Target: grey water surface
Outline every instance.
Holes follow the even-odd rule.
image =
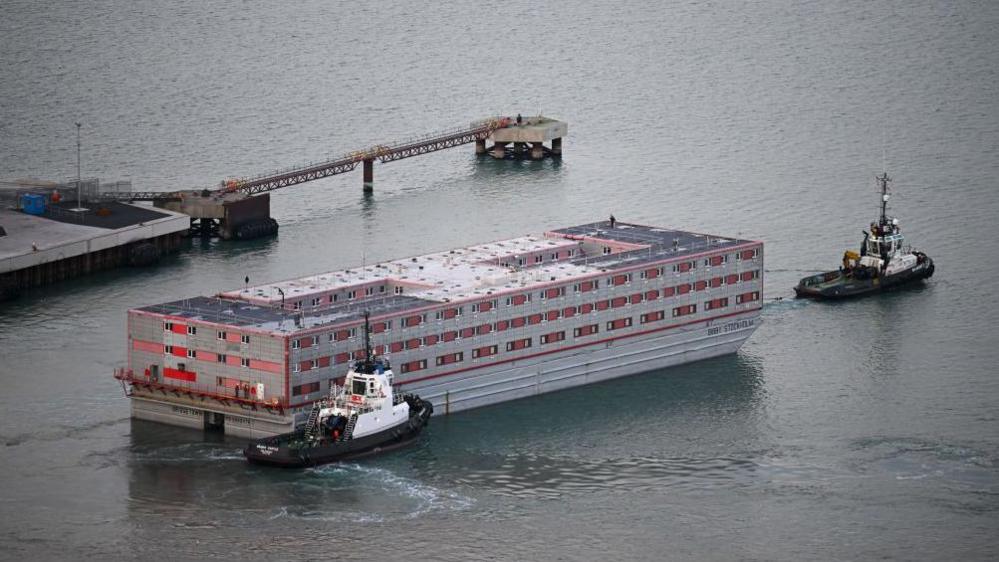
[[[375,193],[365,197],[358,172],[274,192],[271,207],[282,228],[278,237],[246,243],[199,242],[151,270],[110,272],[34,292],[0,310],[0,559],[643,559],[736,560],[868,559],[983,560],[999,558],[999,324],[996,320],[999,146],[999,4],[993,2],[456,2],[56,1],[3,0],[0,21],[0,179],[73,177],[76,168],[75,121],[83,122],[83,175],[132,180],[135,190],[194,188],[465,123],[488,115],[543,112],[571,124],[561,162],[480,161],[469,146],[375,167]],[[249,467],[240,456],[241,441],[130,420],[128,403],[110,372],[125,359],[125,311],[132,307],[264,282],[603,219],[612,211],[619,220],[764,240],[766,248],[764,323],[737,355],[435,419],[418,445],[391,455],[303,472]],[[795,301],[790,289],[800,276],[836,265],[844,249],[853,249],[877,211],[875,176],[885,164],[894,180],[892,206],[911,242],[937,260],[937,274],[922,287],[838,305]]]

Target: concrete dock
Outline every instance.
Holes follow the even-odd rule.
[[[488,138],[493,141],[493,146],[487,148],[486,139],[476,140],[476,154],[489,154],[496,158],[501,159],[509,157],[539,160],[547,156],[560,157],[562,153],[562,138],[568,135],[568,126],[566,122],[539,115],[524,117],[519,115],[511,125],[494,130]],[[551,146],[545,146],[546,141]],[[508,145],[512,145],[512,150]]]
[[[177,249],[190,225],[190,216],[163,209],[120,203],[108,203],[81,214],[56,206],[42,215],[33,215],[10,209],[0,209],[0,225],[5,233],[0,238],[0,300],[27,288],[41,286],[93,272],[130,264]]]

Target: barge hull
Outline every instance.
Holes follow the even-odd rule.
[[[760,312],[756,310],[715,322],[702,322],[676,330],[653,333],[645,336],[606,342],[602,345],[565,351],[535,358],[527,358],[479,371],[405,384],[403,391],[418,394],[433,404],[436,413],[447,414],[574,387],[658,370],[734,353],[739,349],[761,323]]]

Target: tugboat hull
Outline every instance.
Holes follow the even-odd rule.
[[[415,440],[426,425],[433,411],[432,405],[428,401],[419,400],[418,408],[411,408],[408,420],[375,433],[340,441],[320,440],[314,443],[305,444],[304,429],[258,440],[248,445],[243,451],[244,455],[250,462],[288,468],[299,468],[347,460],[388,451],[404,446]]]
[[[912,268],[889,276],[873,277],[863,279],[845,274],[841,271],[831,271],[803,278],[794,289],[798,298],[810,298],[828,300],[851,298],[894,289],[918,281],[931,277],[935,269],[933,262],[929,257],[923,256],[922,261]]]

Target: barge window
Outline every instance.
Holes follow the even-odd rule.
[[[320,390],[320,385],[319,381],[311,383],[295,386],[292,389],[293,395],[297,396],[311,393],[312,392],[316,392]]]
[[[565,331],[560,331],[558,332],[554,332],[550,334],[543,334],[540,338],[540,343],[544,345],[545,344],[555,343],[557,342],[564,341],[565,337]]]
[[[197,329],[195,326],[189,325],[187,327],[187,334],[190,335],[196,335],[197,333]]]
[[[421,359],[423,360],[411,361],[407,363],[403,363],[400,367],[401,373],[406,373],[425,369],[427,365],[426,359]]]
[[[473,359],[494,355],[498,352],[498,348],[495,344],[490,346],[479,348],[473,350]]]
[[[651,313],[642,314],[640,319],[641,323],[645,323],[663,320],[665,315],[663,310],[659,310]]]

